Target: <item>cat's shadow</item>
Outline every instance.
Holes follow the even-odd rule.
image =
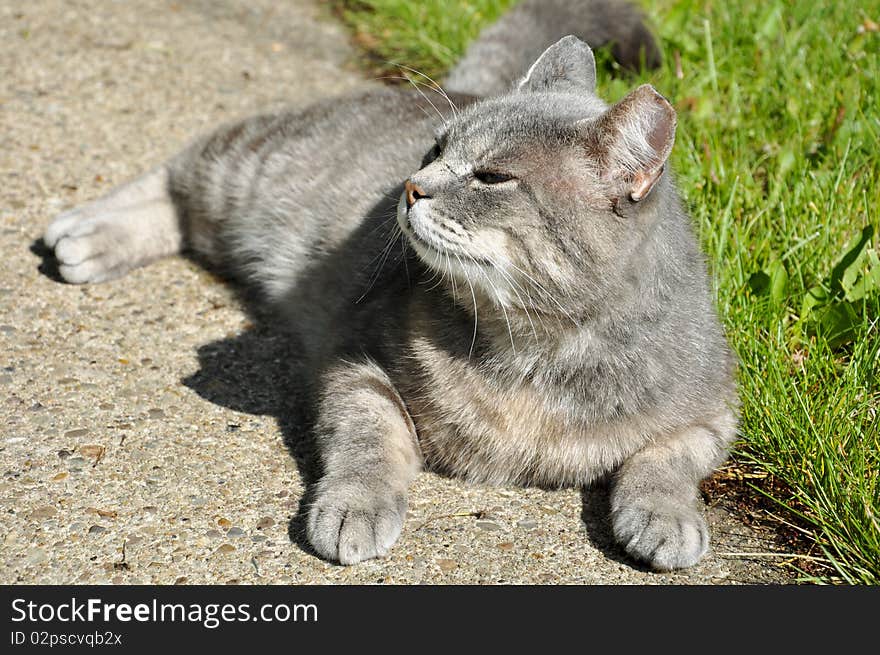
[[[314,483],[321,477],[322,472],[313,437],[313,414],[310,410],[311,391],[297,362],[296,351],[298,346],[296,337],[271,320],[262,320],[242,333],[206,344],[198,348],[199,370],[182,380],[183,384],[209,402],[243,413],[274,417],[281,432],[284,443],[296,464],[305,489],[295,513],[289,520],[288,534],[290,541],[309,554],[317,556],[305,536],[305,521],[313,496]]]
[[[611,525],[611,504],[610,500],[611,484],[607,478],[603,478],[590,486],[581,490],[582,511],[581,518],[585,527],[587,537],[592,546],[601,552],[609,559],[641,572],[652,572],[650,568],[628,556],[622,546],[618,544],[613,535]]]
[[[40,258],[40,263],[37,270],[43,275],[56,282],[65,282],[60,273],[58,261],[54,256],[52,249],[48,247],[42,238],[38,238],[32,242],[29,248],[31,253]]]
[[[289,521],[288,534],[292,542],[305,552],[317,556],[305,536],[305,520],[313,497],[312,492],[321,472],[311,428],[314,418],[310,410],[310,391],[296,363],[297,338],[271,319],[264,319],[240,334],[203,345],[198,350],[199,370],[181,381],[205,400],[238,412],[274,417],[282,434],[284,442],[296,464],[305,486],[305,492],[300,499],[297,512]],[[582,507],[581,516],[589,542],[609,559],[640,571],[651,570],[630,559],[613,538],[610,523],[610,484],[603,480],[581,491]]]

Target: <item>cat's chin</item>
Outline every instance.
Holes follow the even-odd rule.
[[[411,223],[405,195],[402,194],[397,207],[397,218],[398,224],[407,240],[422,261],[431,269],[444,273],[450,272],[444,262],[451,256],[442,246],[433,244],[429,238],[418,233],[415,226]]]
[[[452,256],[444,251],[437,248],[417,234],[417,232],[408,225],[401,225],[403,232],[409,243],[422,261],[431,269],[443,274],[454,274],[457,272],[452,269],[452,262],[454,259],[454,253]]]
[[[487,263],[482,263],[470,256],[464,257],[452,251],[441,251],[422,239],[411,229],[404,228],[404,234],[422,262],[429,268],[444,277],[448,276],[452,281],[451,288],[455,288],[457,283],[460,289],[469,289],[473,295],[473,299],[476,304],[476,297],[484,297],[499,305],[510,306],[512,300],[506,293],[505,281],[498,279],[493,267]]]

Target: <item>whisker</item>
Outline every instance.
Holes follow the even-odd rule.
[[[480,269],[480,271],[494,291],[498,304],[501,308],[507,326],[511,344],[512,351],[516,356],[516,349],[513,336],[513,332],[507,311],[504,304],[501,300],[498,290],[487,273]]]
[[[467,270],[463,265],[458,255],[455,255],[458,260],[460,265],[464,272],[466,280],[471,292],[473,302],[474,314],[474,327],[472,339],[469,351],[468,358],[470,361],[474,349],[477,336],[478,320],[478,306],[474,289],[469,277]]]
[[[440,274],[436,267],[429,265],[428,270],[432,271],[431,277],[425,280],[422,280],[422,283],[427,286],[434,282]],[[432,290],[435,287],[431,287]]]
[[[433,264],[433,266],[437,272],[439,278],[435,284],[428,289],[428,291],[432,291],[438,287],[446,281],[445,267],[439,266],[438,267],[438,263],[442,263],[442,258],[439,252],[435,251],[431,251],[436,261]]]
[[[407,76],[404,76],[418,93],[428,102],[437,114],[444,126],[447,124],[446,118],[444,116],[433,102],[421,89],[412,79]]]
[[[407,255],[406,248],[407,248],[406,239],[400,239],[401,251],[401,255],[403,262],[406,276],[407,280],[407,287],[411,289],[411,282],[410,273],[408,267]]]
[[[374,234],[378,230],[382,228],[388,224],[391,220],[396,219],[396,213],[394,214],[381,215],[378,217],[386,216],[386,218],[375,226],[364,237],[368,237]]]
[[[397,80],[406,81],[413,85],[423,98],[429,102],[440,117],[444,125],[446,124],[446,120],[436,107],[419,89],[416,83],[410,78],[406,76],[379,76],[373,79],[380,80]],[[433,118],[425,108],[420,106],[418,107],[429,120],[433,121]]]
[[[450,279],[452,283],[453,291],[453,300],[457,303],[457,287],[455,277],[451,272],[449,257],[449,253],[444,253],[445,257],[446,265],[446,269],[450,271]]]
[[[371,290],[380,276],[381,272],[387,261],[396,240],[402,236],[402,230],[396,225],[389,240],[382,252],[382,259],[372,277],[369,286],[365,291],[355,302],[356,305],[361,302]]]
[[[509,285],[516,295],[528,320],[531,327],[536,344],[539,343],[539,340],[536,329],[528,310],[528,306],[525,302],[517,289],[519,286],[512,278],[509,274],[505,272],[501,266],[499,266],[497,262],[490,257],[487,257],[488,261],[492,264],[493,267]]]
[[[393,64],[401,68],[410,71],[423,77],[429,81],[433,86],[431,88],[442,95],[448,102],[453,112],[453,116],[457,116],[458,108],[439,83],[425,73],[401,64]]]
[[[361,267],[360,272],[363,272],[369,267],[382,257],[385,251],[388,246],[388,241],[366,264]],[[393,233],[389,237],[390,240],[393,240]]]
[[[582,327],[580,323],[576,320],[549,291],[529,274],[510,262],[511,266],[527,278],[537,289],[541,290],[548,299],[555,303],[562,313],[578,328]]]

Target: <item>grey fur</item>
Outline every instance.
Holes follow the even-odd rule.
[[[263,116],[222,128],[115,195],[56,219],[45,234],[70,282],[100,281],[185,246],[259,290],[301,339],[306,369],[316,385],[316,437],[323,469],[306,522],[309,540],[320,555],[348,564],[387,553],[402,529],[408,485],[421,466],[473,480],[500,484],[583,485],[613,473],[612,528],[628,553],[662,570],[692,565],[705,553],[708,541],[696,484],[723,460],[736,428],[735,365],[712,306],[706,269],[666,162],[675,129],[674,110],[654,89],[642,86],[612,108],[593,94],[592,55],[582,42],[568,37],[547,50],[520,87],[484,101],[431,104],[413,91],[386,89],[321,103],[305,111]],[[146,220],[142,207],[156,209],[157,221]]]
[[[495,23],[483,31],[467,50],[463,58],[451,71],[445,81],[445,89],[459,93],[483,96],[501,93],[509,89],[525,72],[543,51],[563,35],[572,34],[595,48],[611,44],[612,55],[625,68],[638,69],[642,62],[650,69],[659,66],[661,59],[659,48],[644,23],[642,14],[633,4],[619,0],[524,0],[518,3]]]

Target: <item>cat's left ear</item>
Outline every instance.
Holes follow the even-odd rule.
[[[622,181],[631,200],[637,202],[645,198],[651,191],[662,174],[674,142],[677,119],[675,111],[668,101],[650,85],[646,84],[639,87],[609,109],[593,125],[598,141],[598,155],[604,169],[603,174],[609,181]]]
[[[577,37],[569,35],[547,48],[531,67],[525,77],[519,84],[518,89],[527,91],[572,90],[594,92],[596,83],[596,70],[595,61],[591,48]]]

